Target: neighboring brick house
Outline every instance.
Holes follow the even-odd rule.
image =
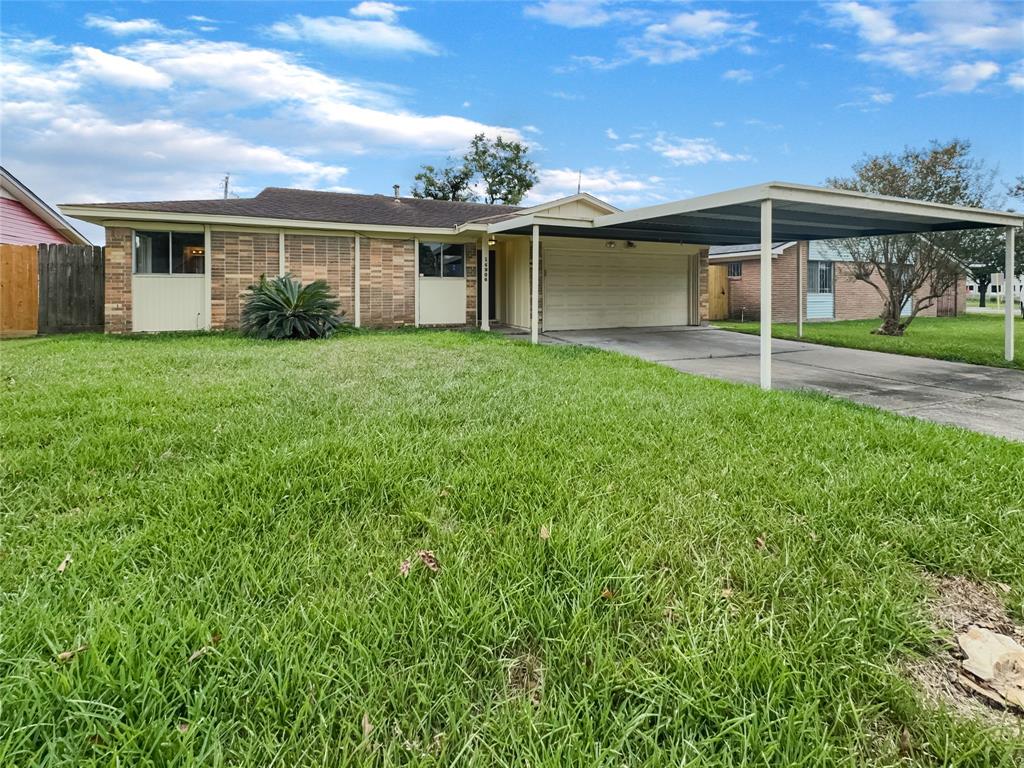
[[[252,198],[239,199],[62,205],[64,212],[106,228],[105,329],[116,332],[238,328],[246,290],[262,276],[291,274],[304,282],[325,279],[347,318],[360,325],[380,327],[404,326],[487,327],[491,321],[521,328],[530,327],[533,274],[529,234],[489,234],[489,223],[540,214],[551,223],[588,221],[619,209],[584,193],[529,208],[401,197],[269,188]],[[539,240],[538,319],[543,330],[608,327],[699,324],[707,320],[707,246],[608,240],[543,235]],[[487,270],[489,318],[482,318],[480,268]]]
[[[852,264],[840,258],[830,249],[816,242],[799,241],[773,244],[772,308],[773,320],[780,322],[795,322],[797,318],[797,258],[803,262],[801,296],[805,321],[867,319],[881,316],[883,301],[874,287],[853,277]],[[758,319],[760,315],[760,286],[759,251],[756,246],[727,246],[710,248],[709,264],[724,266],[728,275],[728,314],[731,319]],[[966,279],[962,276],[954,286],[930,306],[920,312],[919,316],[948,316],[964,314],[966,304]],[[903,311],[909,313],[909,305]]]

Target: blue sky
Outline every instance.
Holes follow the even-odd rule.
[[[1024,4],[986,2],[958,3],[618,3],[590,2],[48,3],[3,2],[3,163],[50,202],[216,197],[224,172],[231,172],[233,193],[244,196],[278,185],[388,193],[395,182],[407,191],[419,165],[460,152],[474,132],[522,137],[531,144],[542,175],[531,202],[574,192],[579,170],[584,189],[625,208],[773,179],[820,184],[830,175],[844,175],[860,156],[955,137],[967,138],[1006,181],[1024,171]]]

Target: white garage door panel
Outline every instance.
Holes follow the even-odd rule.
[[[640,249],[577,251],[551,248],[544,251],[543,325],[545,330],[560,330],[617,327],[632,327],[685,324],[688,318],[687,297],[687,260],[684,256],[645,253]]]

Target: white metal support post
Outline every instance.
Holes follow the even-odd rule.
[[[480,305],[478,309],[480,316],[480,328],[484,331],[490,331],[489,318],[490,314],[489,297],[489,283],[490,279],[489,268],[490,261],[489,256],[488,238],[485,234],[481,239],[480,246],[480,256],[478,266],[478,278],[480,282]]]
[[[1007,227],[1005,233],[1005,245],[1004,296],[1005,300],[1004,349],[1004,356],[1007,361],[1014,361],[1014,313],[1015,309],[1014,292],[1014,261],[1015,233],[1013,227]]]
[[[806,294],[804,290],[804,255],[798,242],[797,249],[796,284],[797,288],[796,292],[797,300],[797,328],[798,338],[802,338],[803,334],[803,328]],[[809,258],[809,243],[806,257]]]
[[[770,199],[761,201],[760,222],[760,379],[761,389],[771,390],[772,308],[772,204]]]
[[[540,278],[539,271],[540,237],[538,225],[533,225],[531,242],[532,248],[531,302],[531,341],[535,344],[539,344],[539,290]]]

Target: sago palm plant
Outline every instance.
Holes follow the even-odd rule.
[[[339,301],[332,296],[326,281],[317,280],[305,285],[289,275],[268,279],[262,275],[259,282],[249,287],[241,317],[241,330],[243,335],[266,339],[295,339],[326,338],[344,323]]]

